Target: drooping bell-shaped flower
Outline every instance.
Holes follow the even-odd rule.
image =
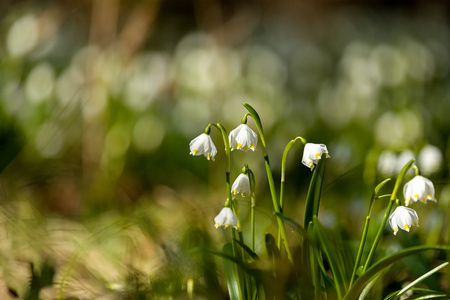
[[[194,156],[204,155],[208,160],[214,160],[215,155],[217,154],[217,150],[210,136],[211,135],[205,134],[207,133],[202,133],[202,134],[198,136],[191,141],[189,145],[190,147],[190,154]]]
[[[237,219],[230,207],[224,207],[221,211],[215,218],[214,220],[215,224],[215,228],[222,226],[226,228],[230,226],[237,228]]]
[[[403,206],[398,206],[395,210],[390,216],[389,219],[389,223],[394,232],[394,235],[396,235],[398,231],[398,227],[399,228],[408,232],[412,226],[416,226],[419,227],[419,223],[418,225],[419,220],[418,216],[415,210],[414,209]]]
[[[307,143],[304,148],[303,156],[302,161],[303,164],[311,169],[311,171],[313,170],[318,161],[321,157],[323,153],[326,153],[326,157],[329,158],[330,156],[327,149],[326,145],[322,144]]]
[[[250,194],[251,190],[250,189],[250,185],[249,176],[246,174],[241,173],[236,179],[232,185],[232,186],[231,190],[234,195],[239,194],[239,193],[244,197]]]
[[[416,175],[415,177],[405,184],[403,189],[405,201],[405,205],[408,206],[412,202],[422,201],[424,204],[428,200],[436,202],[435,195],[435,191],[433,183],[428,179],[420,175]]]
[[[258,141],[258,136],[248,125],[244,124],[240,124],[239,126],[230,132],[229,137],[229,141],[231,150],[237,149],[245,152],[250,149],[255,152]]]

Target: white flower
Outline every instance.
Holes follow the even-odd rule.
[[[215,224],[215,228],[222,226],[226,228],[230,226],[232,226],[237,229],[237,219],[230,207],[224,207],[221,211],[215,218],[214,220]]]
[[[229,141],[231,149],[232,150],[236,149],[241,150],[245,152],[250,149],[255,151],[257,145],[258,139],[257,135],[249,126],[245,124],[241,124],[235,129],[230,132],[229,137]]]
[[[321,157],[323,153],[326,153],[326,157],[328,158],[330,157],[328,153],[327,147],[323,144],[319,144],[307,143],[304,148],[303,156],[302,161],[303,164],[311,169],[311,171],[313,170],[318,161]]]
[[[389,150],[383,150],[385,151],[381,152],[378,158],[377,167],[378,172],[385,176],[391,176],[395,171],[397,158],[395,153]]]
[[[431,145],[425,145],[427,146],[423,147],[419,155],[418,162],[419,167],[420,165],[420,169],[423,174],[428,175],[438,171],[441,165],[443,160],[443,156],[439,148],[435,146]]]
[[[204,155],[208,160],[212,159],[213,161],[216,154],[217,154],[217,150],[211,138],[208,134],[203,133],[191,141],[189,145],[190,147],[190,154],[195,156],[202,155]]]
[[[241,173],[236,179],[233,184],[231,190],[234,195],[239,194],[239,193],[244,197],[250,194],[250,183],[248,175],[246,174]]]
[[[419,227],[418,223],[419,221],[418,216],[415,210],[408,208],[404,206],[398,206],[394,212],[390,215],[389,220],[390,225],[394,232],[394,235],[396,235],[398,231],[398,227],[408,232],[411,226],[415,226]]]
[[[433,183],[428,179],[420,175],[417,175],[412,179],[404,185],[404,189],[403,189],[405,201],[405,205],[407,206],[412,202],[410,201],[416,202],[420,200],[425,203],[429,200],[436,202],[435,195],[435,191]]]

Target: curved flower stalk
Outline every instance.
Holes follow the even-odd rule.
[[[416,175],[415,177],[405,184],[403,189],[405,201],[405,205],[407,206],[413,202],[421,201],[425,204],[428,200],[432,201],[437,202],[435,195],[435,189],[433,183],[428,179],[420,175]]]
[[[236,216],[233,212],[231,208],[225,206],[215,218],[214,221],[215,225],[215,228],[222,227],[227,228],[231,226],[237,230],[237,226],[238,220]]]
[[[409,170],[412,166],[416,159],[411,159],[402,169],[397,177],[393,190],[391,194],[390,200],[383,219],[381,223],[374,241],[365,263],[363,270],[364,273],[370,265],[372,261],[374,254],[382,235],[384,229],[389,217],[393,204],[397,198],[397,193],[403,180],[405,175]]]
[[[311,169],[311,171],[312,171],[317,163],[321,158],[322,154],[326,153],[326,158],[329,158],[330,156],[327,149],[326,145],[322,144],[307,143],[304,148],[304,151],[302,161],[303,164]]]
[[[416,211],[411,208],[408,208],[404,206],[398,206],[395,210],[390,216],[389,219],[389,223],[392,229],[393,229],[394,235],[396,235],[399,227],[403,230],[404,230],[408,232],[412,226],[416,226],[419,227],[418,223],[419,221],[418,215],[417,215]]]
[[[198,136],[191,141],[189,145],[190,147],[190,154],[194,156],[204,155],[208,160],[213,160],[214,162],[214,159],[217,153],[217,149],[208,133],[202,133],[202,134]]]
[[[236,178],[236,179],[232,185],[232,186],[231,190],[234,195],[241,194],[243,198],[250,194],[251,191],[250,186],[250,182],[248,174],[242,173]]]
[[[242,120],[245,124],[248,114],[252,117],[258,130],[260,137],[263,150],[263,154],[265,162],[266,172],[273,205],[274,210],[276,214],[277,222],[278,227],[280,231],[280,235],[283,241],[289,261],[293,262],[293,259],[286,236],[286,233],[283,221],[280,216],[280,208],[278,200],[272,172],[269,160],[262,124],[258,114],[253,107],[246,103],[243,103],[243,106],[250,112],[244,116]]]
[[[229,141],[231,150],[241,150],[245,152],[249,150],[255,151],[258,141],[258,136],[247,124],[243,123],[229,133]],[[244,120],[242,121],[246,122],[246,116]]]

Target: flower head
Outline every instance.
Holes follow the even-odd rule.
[[[394,232],[394,235],[396,235],[399,227],[404,230],[408,232],[411,226],[415,226],[419,227],[418,223],[419,221],[418,216],[415,210],[408,208],[404,206],[398,206],[392,214],[390,215],[389,220],[390,225]]]
[[[412,179],[404,185],[404,189],[403,189],[405,201],[405,205],[408,206],[411,202],[416,202],[420,200],[425,203],[429,200],[436,202],[435,195],[435,191],[433,183],[428,179],[420,175],[417,175]]]
[[[190,147],[190,154],[195,156],[202,155],[204,155],[208,160],[212,159],[213,161],[216,154],[217,154],[217,150],[211,138],[208,134],[203,133],[191,141],[189,145]]]
[[[221,211],[215,218],[214,220],[215,224],[215,228],[222,226],[226,228],[230,226],[232,226],[237,229],[237,219],[230,207],[224,207]]]
[[[255,151],[257,145],[258,139],[257,135],[248,125],[244,124],[240,124],[237,128],[231,131],[229,135],[229,141],[231,149],[232,150],[236,149],[241,150],[245,152],[250,149]]]
[[[329,158],[330,156],[327,149],[326,145],[322,144],[319,144],[307,143],[304,148],[304,151],[302,161],[303,164],[311,169],[311,171],[313,170],[318,161],[321,157],[323,153],[326,153],[326,157]]]
[[[249,176],[246,174],[241,173],[236,179],[233,184],[231,190],[234,195],[239,194],[239,193],[244,197],[250,194],[250,185]]]

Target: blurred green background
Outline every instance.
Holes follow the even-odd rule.
[[[417,207],[422,227],[394,237],[387,227],[384,251],[390,252],[412,244],[449,243],[448,218],[450,198],[450,35],[448,9],[444,4],[415,1],[406,6],[396,2],[371,2],[365,5],[335,1],[247,1],[191,0],[129,1],[110,0],[82,1],[1,1],[0,6],[0,278],[0,295],[13,298],[27,294],[31,263],[37,268],[48,266],[55,272],[54,284],[42,285],[41,298],[69,297],[94,299],[101,295],[115,299],[118,295],[186,297],[186,281],[193,278],[199,296],[216,300],[228,295],[214,257],[199,257],[188,252],[193,246],[220,250],[224,237],[212,225],[226,198],[223,144],[217,130],[211,133],[219,152],[214,162],[189,155],[189,141],[204,131],[206,124],[221,122],[229,132],[237,126],[246,112],[241,103],[251,103],[262,119],[274,174],[279,178],[282,151],[287,143],[299,134],[310,142],[326,144],[330,152],[320,213],[321,222],[344,239],[357,246],[372,188],[385,177],[395,176],[405,162],[414,156],[424,175],[434,181],[438,203]],[[263,233],[275,230],[261,152],[232,152],[232,180],[237,177],[244,163],[248,163],[257,177],[258,252],[263,252]],[[285,213],[300,223],[311,172],[301,164],[302,149],[294,147],[288,159]],[[427,256],[417,263],[412,275],[421,274],[440,257]],[[248,200],[240,198],[244,230],[248,229]],[[382,218],[385,202],[375,206],[374,223]],[[401,283],[408,275],[399,271],[392,281]]]

